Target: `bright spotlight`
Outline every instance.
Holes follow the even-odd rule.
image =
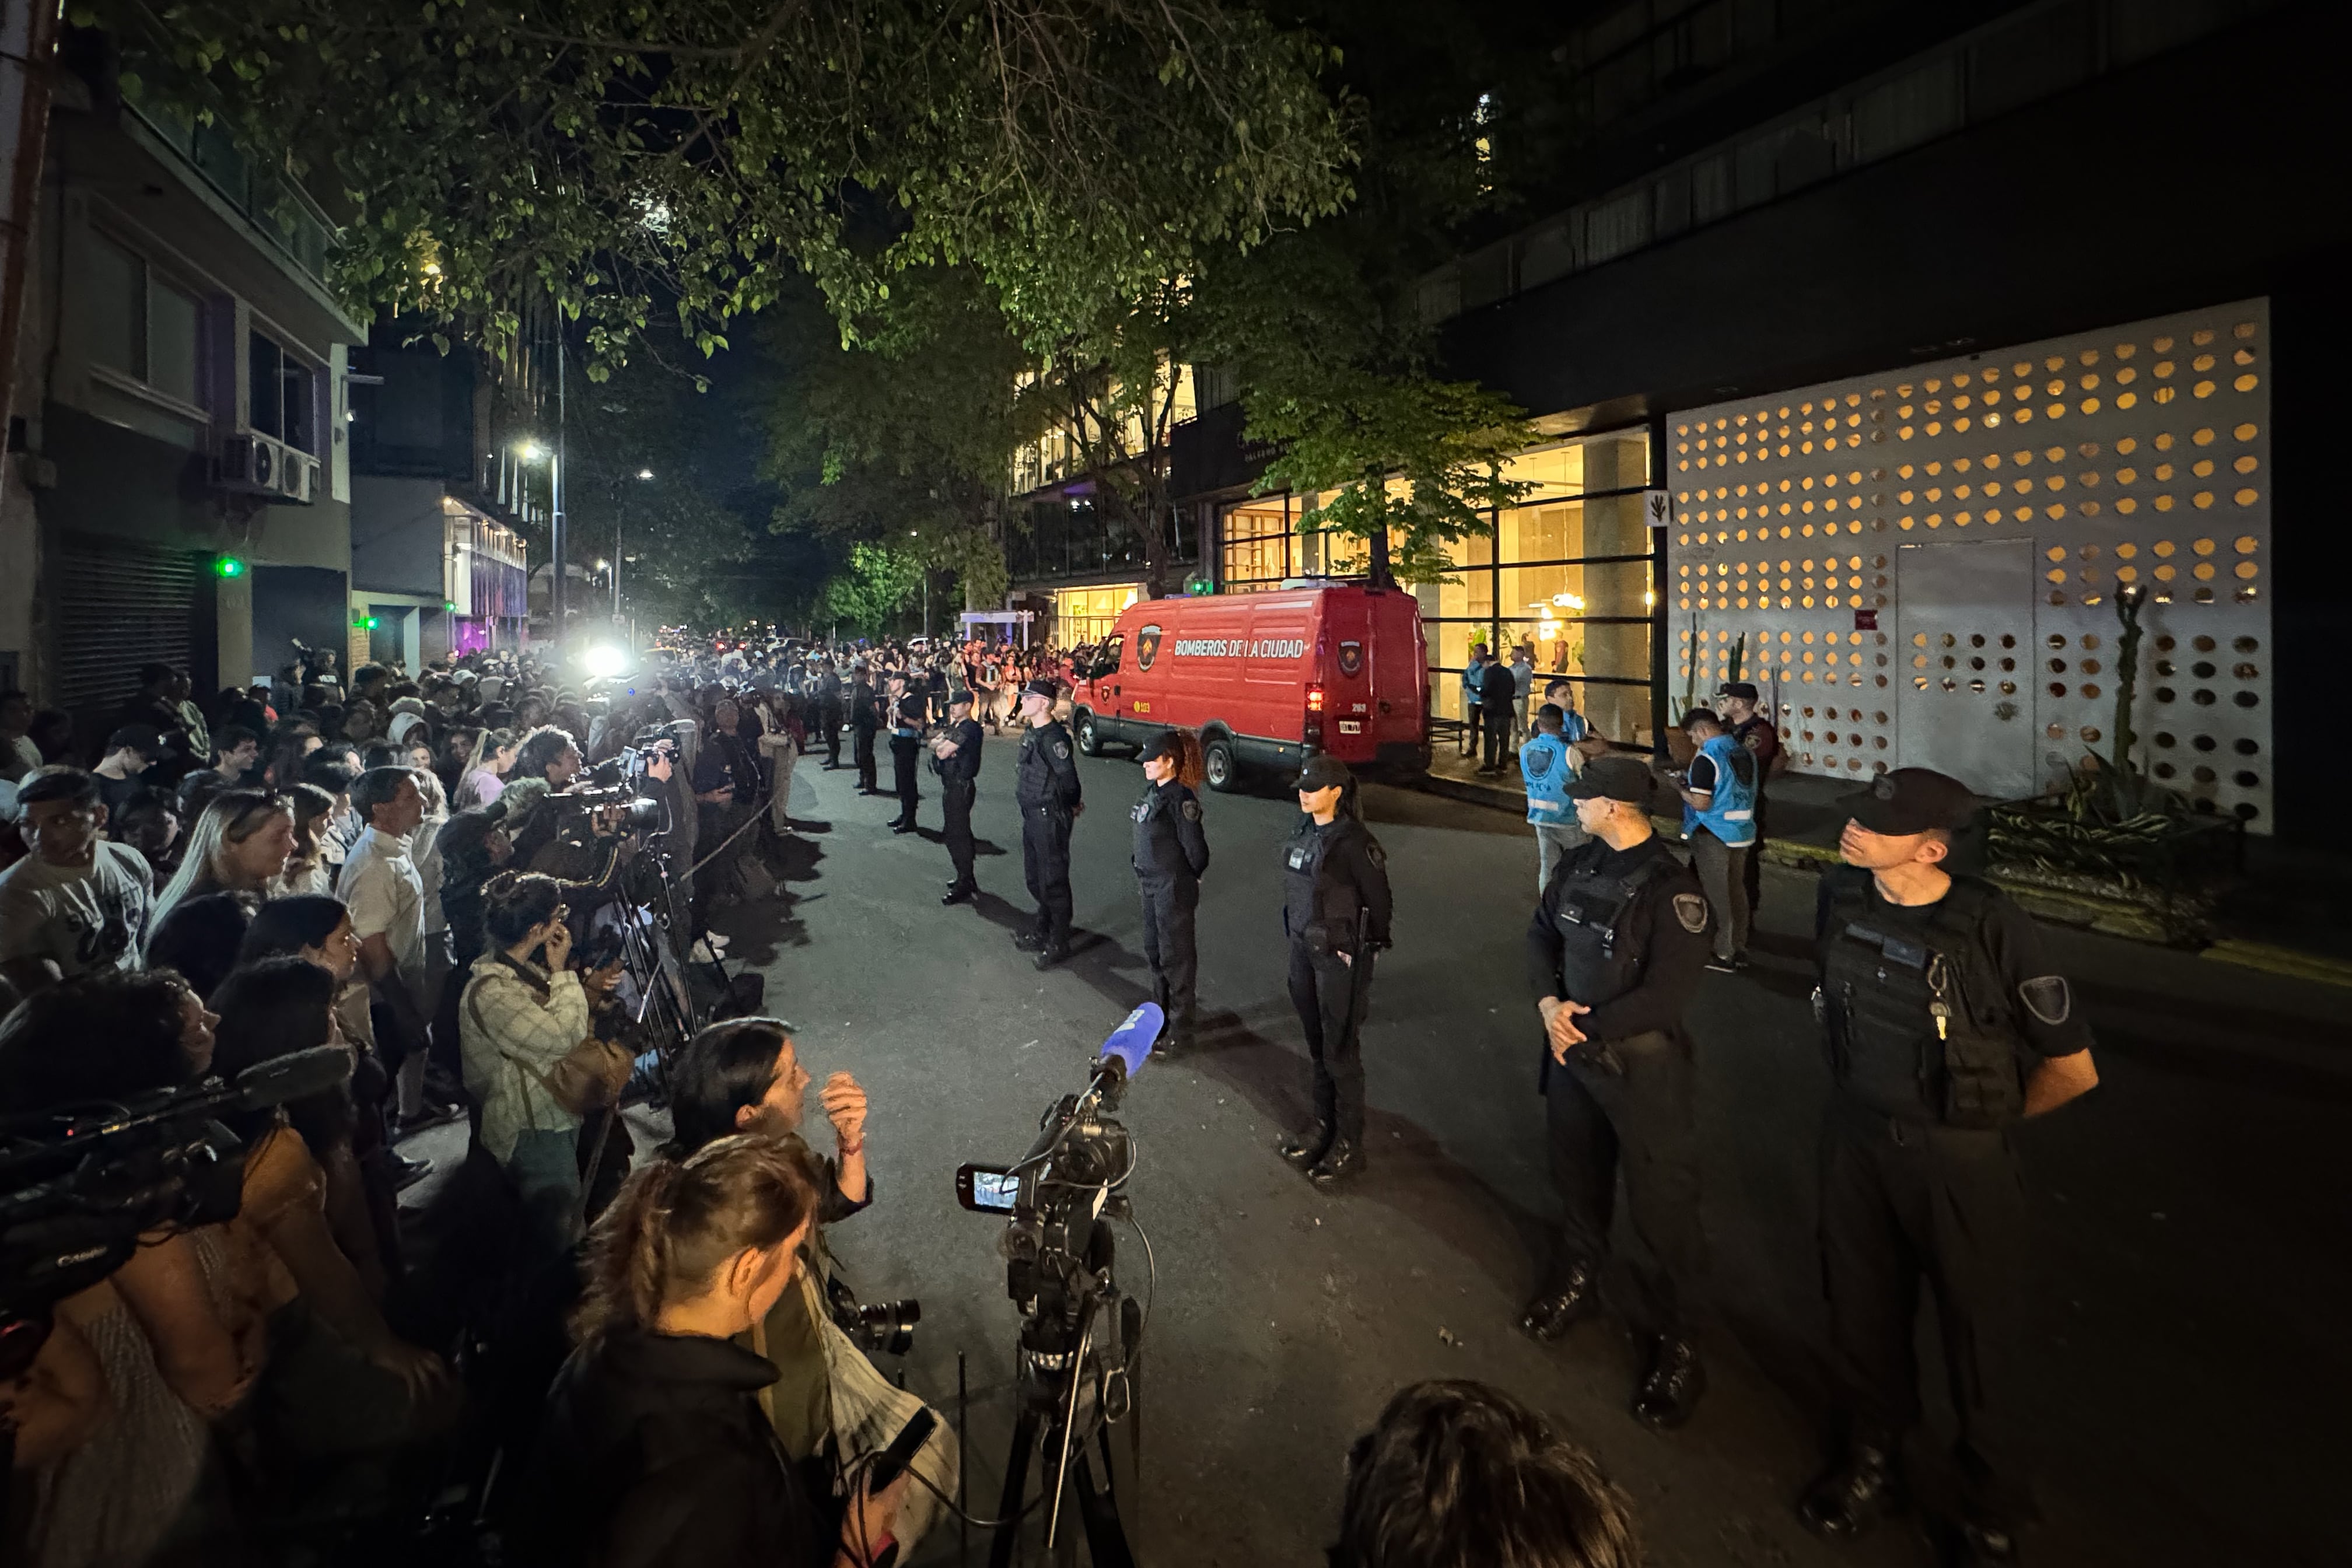
[[[599,645],[589,649],[583,657],[583,665],[590,676],[598,679],[612,679],[625,673],[629,661],[626,653],[620,647],[610,645]]]

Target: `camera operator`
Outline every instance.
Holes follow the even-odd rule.
[[[1460,1564],[1508,1563],[1518,1568],[1637,1568],[1643,1558],[1626,1495],[1601,1474],[1591,1455],[1556,1433],[1544,1417],[1497,1388],[1469,1381],[1431,1381],[1406,1387],[1391,1400],[1372,1431],[1359,1438],[1349,1453],[1339,1541],[1328,1553],[1330,1568],[1454,1568]]]
[[[757,1396],[774,1379],[774,1367],[732,1341],[751,1332],[793,1286],[800,1247],[813,1222],[816,1198],[803,1163],[772,1139],[730,1136],[679,1162],[658,1161],[637,1172],[595,1229],[585,1299],[573,1322],[580,1343],[559,1376],[523,1488],[523,1515],[513,1540],[521,1564],[596,1564],[605,1568],[868,1568],[889,1545],[907,1477],[876,1495],[856,1494],[836,1533],[824,1530],[814,1504],[768,1429]]]
[[[756,815],[761,791],[758,762],[740,733],[741,712],[732,698],[721,698],[711,707],[690,781],[700,817],[697,844],[703,861],[695,877],[697,909],[703,911],[737,903],[755,893],[751,882],[752,837],[743,830]]]

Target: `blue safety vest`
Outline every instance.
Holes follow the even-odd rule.
[[[1750,846],[1755,840],[1756,763],[1753,754],[1726,734],[1706,741],[1698,754],[1711,759],[1716,772],[1709,809],[1703,812],[1685,803],[1683,827],[1685,839],[1702,826],[1728,847]]]
[[[1536,825],[1560,826],[1575,820],[1565,792],[1573,777],[1573,755],[1564,736],[1538,732],[1521,748],[1518,760],[1526,787],[1528,821]]]

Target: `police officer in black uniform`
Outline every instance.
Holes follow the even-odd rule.
[[[1198,796],[1179,779],[1184,753],[1183,737],[1171,730],[1146,745],[1140,758],[1148,785],[1131,813],[1134,828],[1131,860],[1142,902],[1144,954],[1153,974],[1154,996],[1167,1016],[1170,1031],[1163,1050],[1188,1050],[1195,1042],[1195,995],[1198,963],[1194,926],[1200,879],[1210,859]]]
[[[1823,1123],[1820,1204],[1824,1279],[1848,1426],[1846,1452],[1800,1501],[1806,1526],[1832,1539],[1856,1535],[1901,1504],[1900,1443],[1920,1416],[1914,1318],[1923,1279],[1933,1285],[1958,1426],[1963,1515],[1939,1530],[1948,1563],[2011,1563],[2032,1506],[2013,1450],[2019,1411],[2003,1386],[2023,1223],[2023,1190],[2008,1136],[2016,1121],[2057,1109],[2096,1085],[2089,1037],[2064,977],[2051,970],[2032,920],[1990,883],[1944,869],[1953,837],[1976,808],[1965,784],[1927,769],[1898,769],[1847,800],[1841,867],[1823,875],[1818,899],[1816,1002],[1836,1087]]]
[[[1372,954],[1391,943],[1391,900],[1382,848],[1354,814],[1350,798],[1353,777],[1344,763],[1327,754],[1308,758],[1296,784],[1303,818],[1284,847],[1285,885],[1284,927],[1290,941],[1288,987],[1313,1062],[1314,1121],[1277,1145],[1282,1157],[1320,1187],[1330,1187],[1360,1173],[1364,1165],[1365,1091],[1360,1035],[1372,979]]]
[[[858,781],[858,794],[870,795],[880,793],[877,785],[876,738],[881,724],[880,702],[872,684],[870,671],[861,659],[853,668],[853,679],[847,693],[848,716],[853,736],[853,755]]]
[[[821,663],[812,687],[816,714],[827,751],[826,772],[840,767],[841,734],[844,719],[843,705],[843,684],[834,660],[827,657]]]
[[[910,689],[908,676],[895,672],[890,677],[891,700],[889,703],[895,790],[900,804],[900,815],[890,824],[895,833],[915,832],[919,798],[919,764],[923,732],[929,723],[928,690]]]
[[[945,841],[954,869],[954,878],[940,902],[947,905],[972,901],[978,891],[974,870],[975,847],[970,817],[976,796],[976,781],[982,758],[982,727],[971,716],[973,696],[968,689],[958,689],[949,697],[949,724],[944,733],[933,741],[934,765],[941,778]]]
[[[1538,1079],[1545,1095],[1550,1158],[1564,1215],[1545,1284],[1520,1318],[1523,1332],[1549,1342],[1595,1310],[1603,1289],[1644,1348],[1645,1364],[1631,1409],[1643,1423],[1666,1430],[1686,1422],[1705,1387],[1705,1372],[1687,1322],[1685,1298],[1699,1287],[1704,1268],[1692,1044],[1682,1021],[1709,957],[1710,911],[1697,879],[1655,832],[1650,816],[1654,783],[1646,764],[1627,756],[1591,760],[1567,791],[1589,840],[1561,856],[1527,933],[1529,980],[1548,1040]],[[1612,1257],[1609,1232],[1621,1166],[1634,1232],[1646,1257]]]
[[[1069,883],[1069,846],[1072,823],[1084,807],[1070,736],[1053,714],[1059,692],[1055,681],[1039,678],[1024,689],[1019,712],[1026,727],[1017,762],[1016,797],[1022,815],[1025,884],[1039,906],[1035,927],[1014,937],[1016,947],[1037,953],[1036,968],[1047,969],[1067,958],[1074,907]]]

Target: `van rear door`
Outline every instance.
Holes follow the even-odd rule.
[[[1378,655],[1367,595],[1361,589],[1339,588],[1327,591],[1322,596],[1318,638],[1320,656],[1313,679],[1321,693],[1325,750],[1345,761],[1354,762],[1370,759],[1375,743],[1373,698]],[[1310,710],[1316,700],[1310,689]]]

